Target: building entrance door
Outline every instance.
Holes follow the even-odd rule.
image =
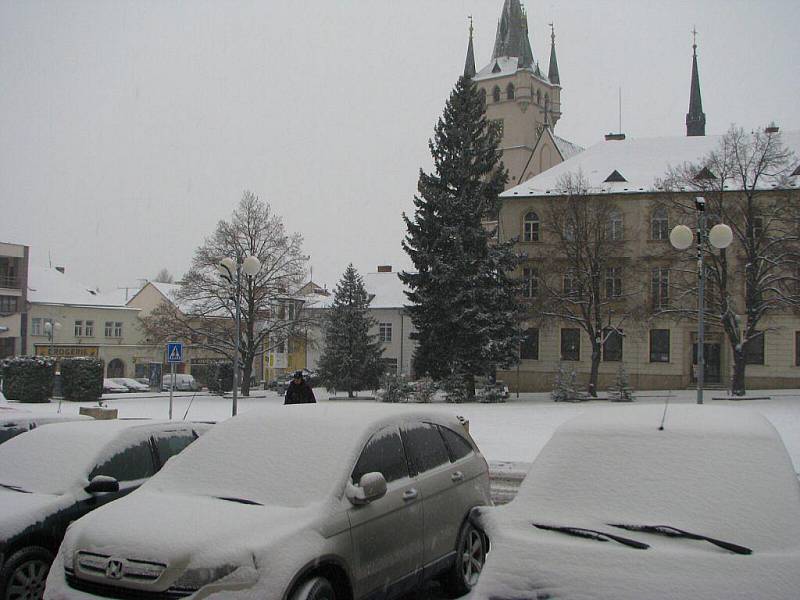
[[[717,342],[708,342],[704,344],[704,359],[705,363],[704,376],[704,383],[711,384],[717,384],[721,383],[721,344]],[[692,359],[691,380],[694,384],[697,380],[696,376],[697,358],[697,342],[692,343]]]

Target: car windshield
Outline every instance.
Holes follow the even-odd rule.
[[[248,413],[217,425],[179,456],[169,462],[164,469],[146,484],[148,490],[225,498],[236,498],[267,505],[298,507],[322,501],[342,487],[360,449],[360,435],[353,423],[339,423],[332,417],[328,420],[319,416],[326,411],[302,411],[293,408],[269,413],[269,418]]]

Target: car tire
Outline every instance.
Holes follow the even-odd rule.
[[[335,593],[333,587],[329,581],[323,577],[313,577],[302,584],[291,594],[291,600],[335,600]]]
[[[53,560],[53,555],[46,548],[34,546],[21,549],[9,556],[0,572],[0,600],[38,600],[42,598],[48,573]]]
[[[486,535],[467,521],[462,525],[457,541],[455,562],[441,581],[445,592],[448,596],[453,598],[461,596],[469,592],[476,584],[485,562],[487,545]]]

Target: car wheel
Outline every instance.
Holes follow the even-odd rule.
[[[476,585],[485,562],[487,541],[484,534],[470,523],[466,521],[460,531],[457,542],[455,563],[446,574],[442,582],[446,593],[451,597],[456,597],[466,594]]]
[[[291,600],[335,600],[335,594],[331,583],[323,577],[313,577],[298,587],[291,596]]]
[[[27,547],[16,552],[10,556],[0,572],[0,599],[5,600],[42,600],[47,576],[54,556],[46,549],[39,547]]]

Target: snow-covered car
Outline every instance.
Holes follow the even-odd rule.
[[[189,374],[174,374],[168,373],[163,375],[162,387],[162,391],[169,391],[171,385],[174,385],[174,390],[179,391],[196,391],[200,389],[194,377]]]
[[[90,416],[80,415],[52,414],[37,414],[26,411],[16,410],[5,410],[0,406],[0,444],[5,442],[20,434],[36,428],[36,427],[48,424],[82,420],[92,420]]]
[[[527,598],[646,600],[703,599],[743,599],[797,600],[800,588],[800,488],[789,455],[774,427],[762,415],[739,408],[687,405],[666,407],[653,405],[589,410],[558,429],[535,460],[516,497],[506,506],[481,509],[477,521],[492,539],[492,551],[471,600],[505,600]]]
[[[129,388],[119,383],[116,383],[113,379],[105,378],[103,381],[103,393],[126,393],[130,391]]]
[[[161,468],[169,458],[190,444],[210,426],[204,424],[143,421],[91,421],[51,424],[18,436],[0,446],[0,597],[4,600],[34,600],[42,596],[49,567],[69,524],[90,511],[130,492]]]
[[[150,390],[149,385],[146,385],[132,378],[113,378],[109,380],[116,384],[121,385],[128,389],[128,391],[135,392],[146,392]]]
[[[318,600],[324,598],[385,598],[413,589],[429,578],[442,577],[451,593],[464,593],[475,583],[488,546],[484,535],[469,522],[470,511],[490,502],[487,462],[459,421],[453,416],[380,407],[313,404],[275,407],[251,411],[221,423],[133,494],[76,522],[67,533],[47,583],[46,599],[55,600],[83,600],[91,598],[178,598]]]

